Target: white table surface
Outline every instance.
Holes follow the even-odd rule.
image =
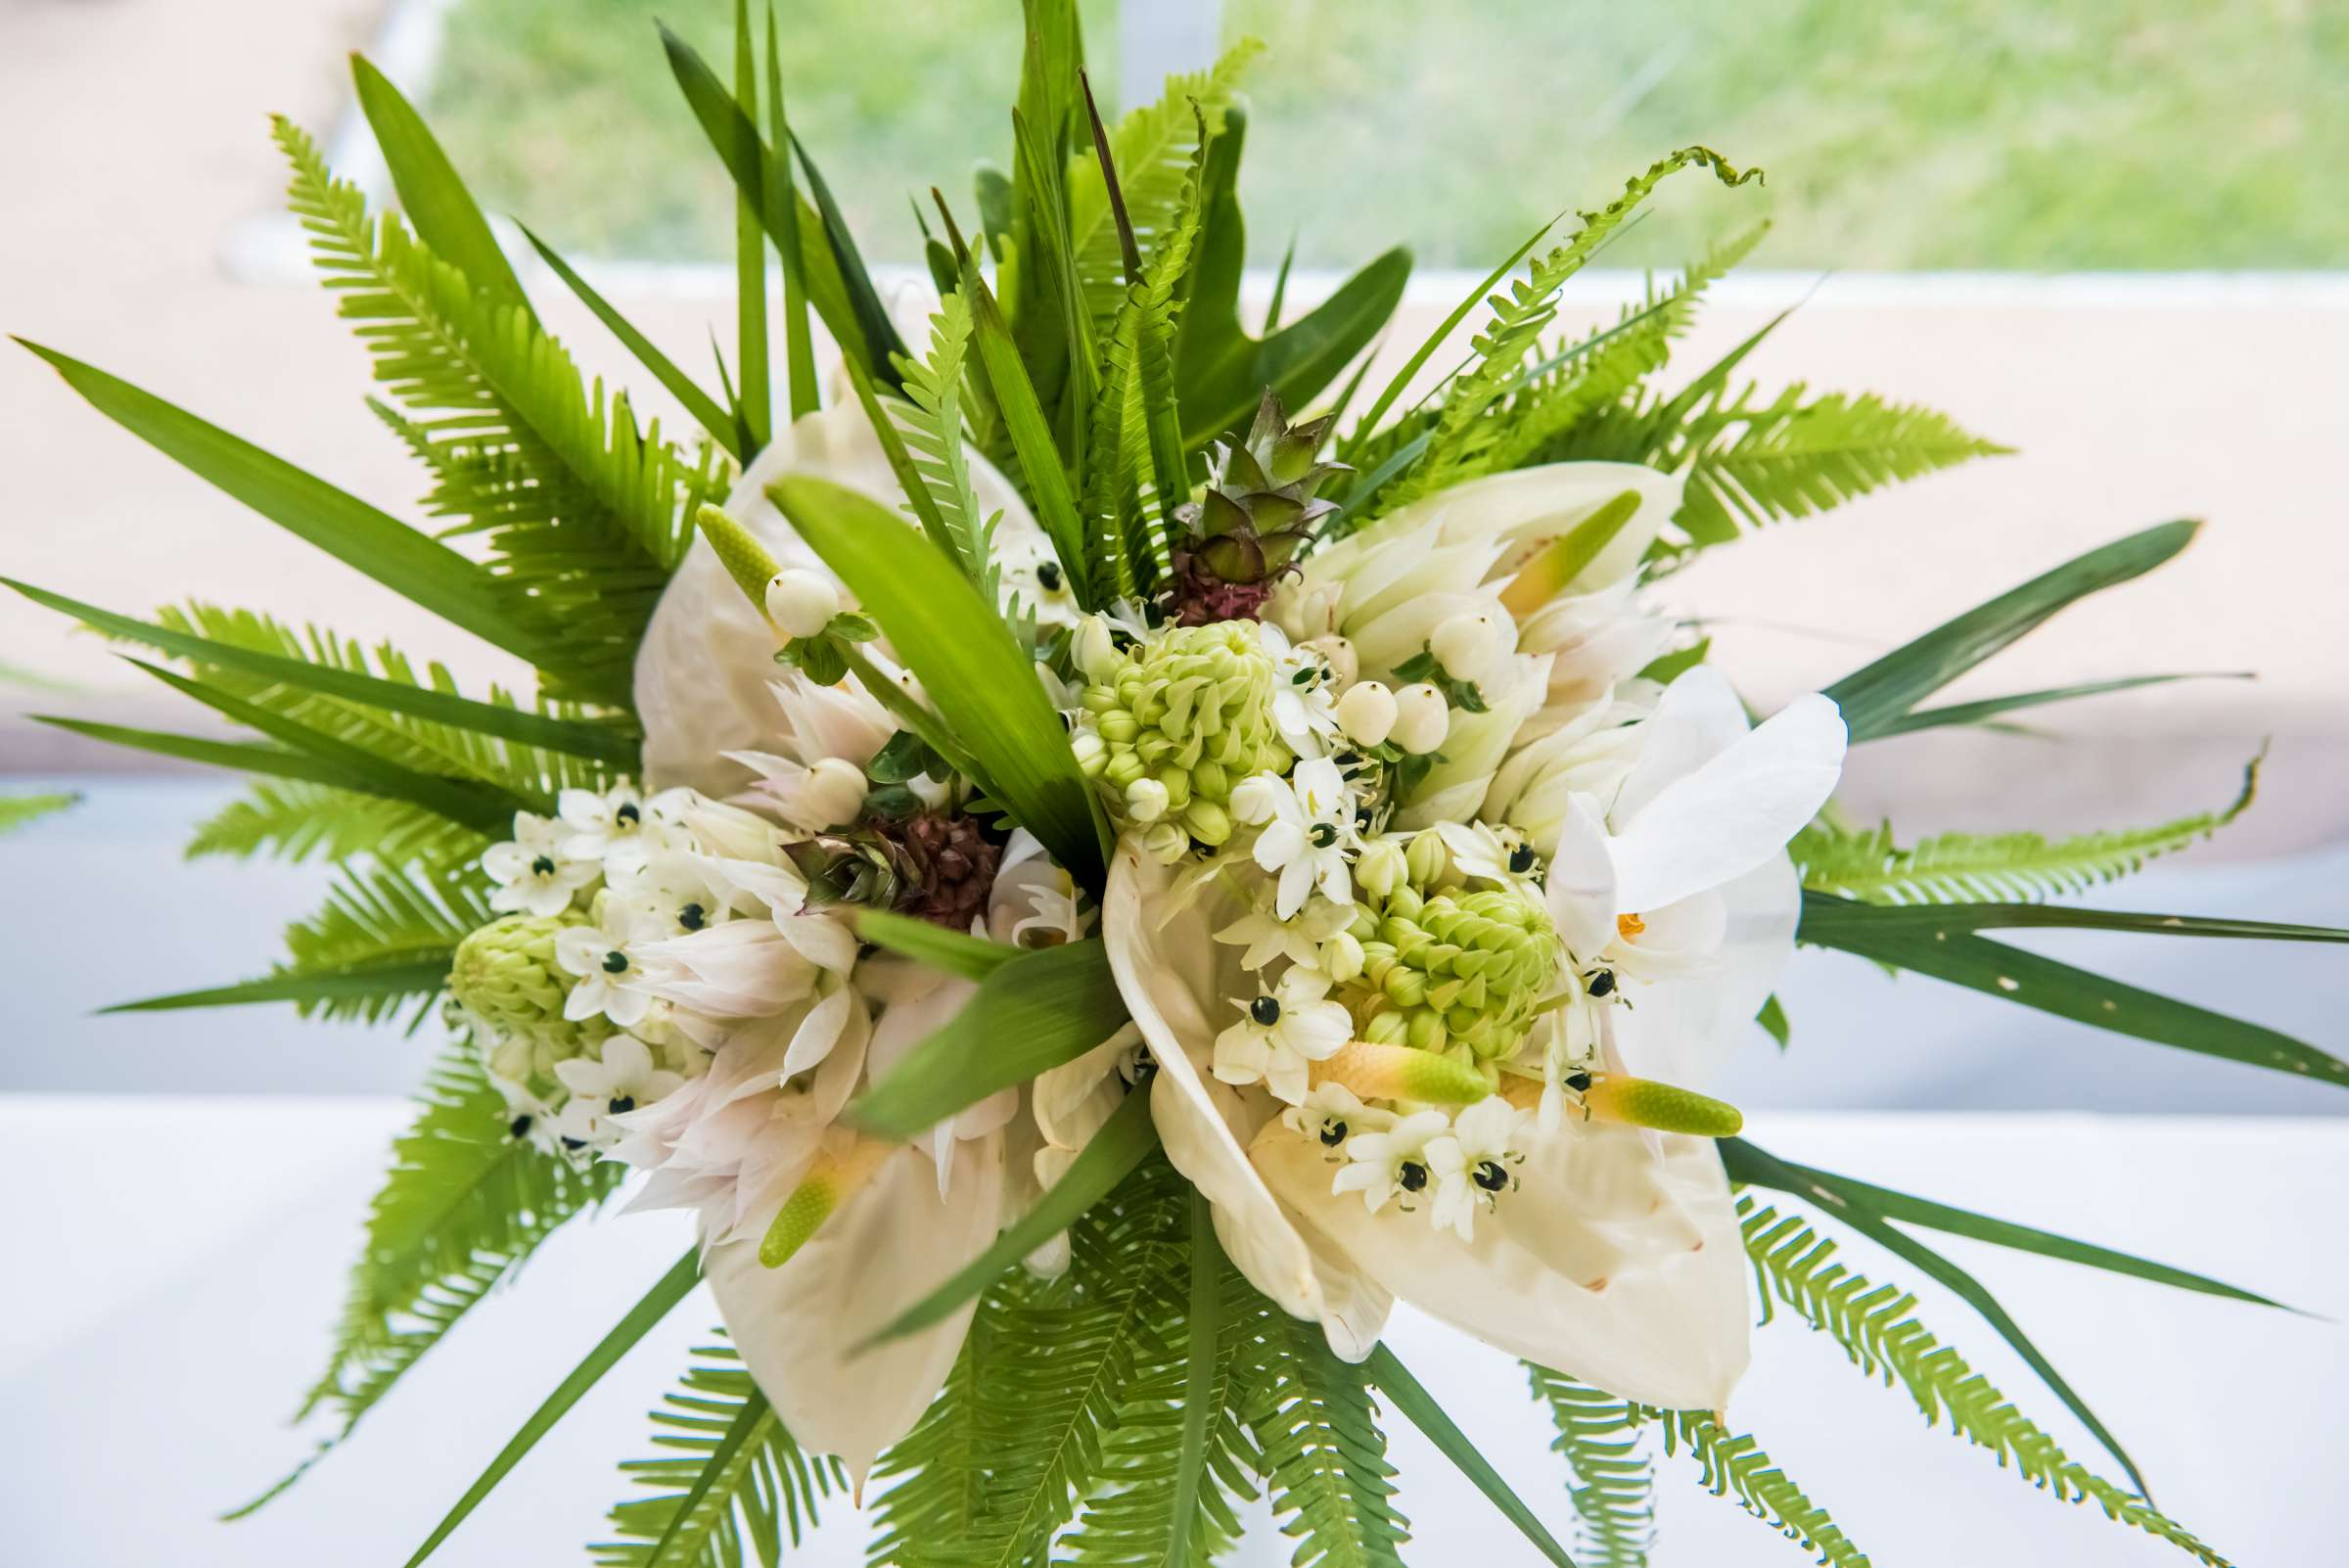
[[[686,1243],[678,1216],[610,1220],[567,1230],[416,1371],[345,1449],[253,1520],[213,1523],[309,1450],[283,1422],[321,1360],[362,1209],[404,1106],[384,1099],[0,1097],[0,1143],[13,1177],[0,1190],[0,1562],[15,1568],[254,1568],[399,1562],[534,1406]],[[2292,1120],[1764,1113],[1750,1129],[1758,1143],[1819,1166],[2156,1256],[2275,1296],[2325,1317],[2266,1312],[1944,1237],[1945,1249],[1987,1282],[2127,1445],[2171,1512],[2246,1566],[2314,1568],[2342,1561],[2335,1489],[2349,1459],[2349,1267],[2339,1215],[2349,1187],[2349,1125]],[[1848,1367],[1833,1344],[1785,1318],[1758,1333],[1755,1366],[1731,1412],[1878,1563],[1908,1567],[2185,1563],[2172,1549],[2039,1494]],[[538,1447],[438,1557],[450,1568],[577,1563],[622,1489],[613,1463],[647,1453],[642,1416],[714,1318],[699,1297],[656,1330]],[[1405,1314],[1391,1335],[1397,1350],[1560,1535],[1572,1539],[1561,1465],[1510,1361]],[[1391,1428],[1422,1563],[1501,1568],[1538,1559],[1442,1459],[1398,1421]],[[1797,1548],[1692,1485],[1685,1457],[1667,1461],[1660,1485],[1664,1565],[1800,1563]],[[1851,1242],[1853,1264],[1918,1289],[1927,1321],[2094,1468],[2110,1465],[1978,1319],[1864,1242]],[[792,1562],[857,1563],[862,1534],[845,1508]],[[1249,1563],[1286,1561],[1285,1544],[1267,1535]]]

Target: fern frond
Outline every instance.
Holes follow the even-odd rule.
[[[1669,363],[1671,345],[1690,328],[1705,291],[1747,257],[1770,229],[1764,221],[1709,249],[1674,285],[1659,292],[1651,281],[1639,301],[1623,307],[1611,337],[1598,344],[1599,332],[1581,340],[1586,349],[1513,395],[1496,419],[1500,428],[1488,463],[1491,472],[1503,472],[1548,460],[1546,450],[1591,413],[1622,401],[1641,381]]]
[[[1161,99],[1123,116],[1110,135],[1110,149],[1128,218],[1145,258],[1154,258],[1165,238],[1179,225],[1189,170],[1205,139],[1221,131],[1224,113],[1250,64],[1264,47],[1255,39],[1240,39],[1207,71],[1168,76]],[[1126,299],[1122,248],[1098,160],[1088,157],[1075,161],[1069,175],[1070,231],[1082,293],[1098,334],[1106,333]]]
[[[1947,1423],[1952,1434],[1992,1453],[2000,1462],[2066,1502],[2095,1501],[2107,1517],[2170,1542],[2210,1568],[2226,1568],[2226,1559],[2142,1498],[2087,1470],[1911,1315],[1915,1298],[1892,1286],[1874,1284],[1835,1261],[1836,1244],[1817,1235],[1801,1218],[1760,1205],[1749,1194],[1738,1197],[1744,1248],[1753,1264],[1767,1310],[1773,1297],[1839,1345],[1852,1364],[1891,1386],[1898,1380],[1932,1427]]]
[[[1947,832],[1904,849],[1895,843],[1889,821],[1870,829],[1845,830],[1820,822],[1805,828],[1789,845],[1805,888],[1880,904],[2034,901],[2052,896],[2076,894],[2139,871],[2152,859],[2187,849],[2232,823],[2254,802],[2260,761],[2248,763],[2240,792],[2228,807],[2146,827],[2089,833],[2051,842],[2033,832],[1983,835]]]
[[[466,935],[496,918],[487,905],[478,874],[468,864],[401,867],[378,864],[344,866],[320,910],[288,926],[284,938],[289,958],[273,970],[273,977],[364,977],[377,973],[402,978],[423,964],[438,964],[443,973]],[[299,1001],[299,1016],[374,1024],[415,1000],[413,1019],[421,1019],[436,992],[419,992],[403,978],[382,991],[357,990]]]
[[[37,819],[68,807],[81,798],[73,793],[40,793],[42,794],[0,795],[0,834],[5,834],[27,825]]]
[[[1691,146],[1676,152],[1627,182],[1624,193],[1602,209],[1582,213],[1582,226],[1569,241],[1529,263],[1527,275],[1490,298],[1491,315],[1471,344],[1472,364],[1450,383],[1427,450],[1407,479],[1385,491],[1384,507],[1390,510],[1438,489],[1492,471],[1496,446],[1505,430],[1505,421],[1490,417],[1556,316],[1560,290],[1663,179],[1692,164],[1710,168],[1723,183],[1733,187],[1759,176],[1759,169],[1737,170],[1710,149]]]
[[[794,1548],[818,1521],[818,1500],[846,1487],[846,1474],[836,1459],[810,1457],[802,1451],[729,1346],[698,1346],[677,1390],[664,1396],[663,1407],[651,1412],[654,1445],[668,1452],[658,1457],[622,1463],[622,1472],[637,1485],[659,1489],[659,1495],[626,1500],[611,1510],[613,1527],[622,1540],[592,1546],[598,1568],[743,1568],[746,1537],[761,1564],[771,1568],[782,1560],[785,1537]]]
[[[1567,1459],[1577,1483],[1570,1494],[1580,1521],[1576,1560],[1587,1568],[1645,1568],[1656,1535],[1653,1494],[1655,1463],[1642,1450],[1642,1432],[1649,1419],[1644,1408],[1532,1362],[1525,1362],[1535,1398],[1546,1408],[1558,1435],[1550,1447]]]
[[[1162,1161],[1140,1169],[1071,1229],[1071,1270],[1055,1285],[1003,1314],[981,1371],[979,1432],[990,1463],[986,1498],[956,1555],[962,1563],[1001,1568],[1046,1560],[1052,1541],[1109,1474],[1108,1443],[1129,1388],[1180,1361],[1173,1326],[1179,1322],[1188,1289],[1186,1191]]]
[[[314,258],[374,359],[376,376],[399,402],[434,419],[398,422],[401,435],[435,472],[434,511],[466,518],[461,530],[485,532],[497,575],[527,598],[563,644],[563,664],[548,673],[577,696],[625,707],[633,653],[660,590],[690,541],[696,474],[653,430],[639,433],[624,396],[608,397],[600,381],[589,386],[566,351],[522,307],[474,289],[460,271],[436,257],[395,215],[371,217],[355,185],[334,178],[310,137],[280,117],[274,134],[293,166],[289,203],[310,236]]]
[[[1784,1472],[1774,1465],[1750,1435],[1731,1434],[1710,1414],[1699,1411],[1650,1411],[1660,1428],[1668,1455],[1684,1445],[1702,1468],[1700,1483],[1717,1498],[1734,1493],[1744,1510],[1819,1555],[1819,1562],[1840,1568],[1867,1568],[1869,1560]]]
[[[943,296],[940,310],[931,317],[932,346],[926,362],[901,354],[898,361],[908,402],[885,400],[903,438],[914,468],[920,476],[968,575],[991,604],[999,601],[999,572],[990,550],[996,518],[983,518],[967,462],[961,402],[964,371],[974,324],[959,292]]]
[[[1343,1361],[1330,1351],[1321,1327],[1275,1311],[1265,1315],[1249,1381],[1249,1422],[1263,1453],[1272,1507],[1284,1533],[1299,1540],[1294,1568],[1399,1568],[1401,1546],[1409,1540],[1407,1520],[1394,1507],[1394,1477],[1371,1395],[1360,1368]]]
[[[1891,403],[1872,393],[1827,393],[1805,402],[1806,385],[1796,382],[1765,405],[1755,406],[1751,388],[1726,406],[1708,410],[1688,427],[1692,439],[1683,503],[1675,520],[1696,547],[1733,539],[1739,529],[1815,515],[1892,484],[1907,482],[1974,458],[2008,453],[2012,449],[1969,434],[1941,412],[1916,405]]]
[[[985,1400],[981,1374],[991,1363],[1007,1318],[1024,1308],[1036,1283],[1016,1269],[981,1297],[959,1355],[940,1395],[910,1433],[882,1455],[874,1471],[874,1478],[887,1484],[875,1505],[876,1525],[867,1549],[872,1568],[943,1568],[953,1559],[954,1548],[975,1527],[987,1503],[990,1454],[984,1443]]]
[[[392,865],[423,860],[443,863],[469,858],[485,846],[484,836],[415,805],[297,780],[256,780],[247,794],[201,822],[186,849],[188,858],[216,854],[245,857],[267,853],[297,863],[317,856],[339,862],[364,853]]]
[[[1181,1452],[1192,1327],[1186,1305],[1179,1331],[1168,1334],[1165,1363],[1127,1389],[1106,1453],[1103,1484],[1062,1545],[1076,1568],[1169,1568],[1169,1545],[1178,1524],[1174,1508]],[[1226,1261],[1222,1267],[1216,1360],[1209,1387],[1205,1463],[1185,1559],[1172,1568],[1209,1568],[1238,1541],[1242,1527],[1237,1507],[1258,1498],[1257,1477],[1265,1462],[1240,1418],[1247,1360],[1272,1306]]]
[[[419,1091],[420,1115],[392,1146],[391,1167],[374,1199],[327,1366],[306,1398],[299,1416],[326,1407],[338,1418],[338,1430],[320,1447],[320,1455],[342,1441],[416,1362],[564,1222],[612,1193],[624,1170],[605,1163],[580,1171],[510,1135],[504,1100],[487,1081],[469,1039],[452,1040]]]

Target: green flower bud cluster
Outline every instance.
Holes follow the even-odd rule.
[[[615,1031],[602,1016],[576,1022],[563,1018],[564,1003],[576,980],[557,963],[555,948],[558,933],[587,920],[583,913],[574,910],[548,917],[510,914],[471,933],[456,948],[449,983],[456,1000],[488,1028],[491,1038],[485,1042],[493,1071],[513,1082],[526,1084],[550,1077],[553,1063],[593,1052]]]
[[[1542,905],[1517,889],[1452,887],[1430,892],[1416,875],[1359,912],[1348,933],[1359,943],[1362,958],[1356,1008],[1365,1040],[1446,1052],[1463,1048],[1481,1061],[1497,1061],[1514,1055],[1557,977],[1559,960],[1555,930]],[[1405,853],[1414,871],[1437,856]],[[1424,833],[1413,845],[1437,842],[1434,833]]]
[[[1178,830],[1200,845],[1221,846],[1234,829],[1227,807],[1233,786],[1256,772],[1284,772],[1292,758],[1273,725],[1272,699],[1277,674],[1251,623],[1222,623],[1171,629],[1128,651],[1082,691],[1082,704],[1098,744],[1079,746],[1081,764],[1098,784],[1120,829]]]

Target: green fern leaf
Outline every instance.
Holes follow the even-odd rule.
[[[992,1286],[978,1304],[957,1360],[939,1397],[910,1433],[883,1455],[874,1470],[874,1479],[887,1483],[875,1507],[877,1525],[867,1552],[872,1568],[944,1568],[976,1525],[987,1505],[990,1451],[985,1447],[983,1371],[992,1363],[1008,1318],[1023,1310],[1036,1283],[1017,1269]]]
[[[2226,1568],[2226,1559],[2142,1498],[2087,1470],[1911,1315],[1915,1298],[1890,1285],[1878,1285],[1835,1263],[1836,1244],[1818,1236],[1805,1222],[1740,1195],[1738,1202],[1744,1247],[1757,1272],[1766,1315],[1773,1297],[1811,1326],[1834,1339],[1855,1366],[1892,1386],[1896,1381],[1906,1389],[1930,1426],[1946,1424],[1954,1435],[1990,1452],[2002,1464],[2065,1501],[2095,1501],[2107,1517],[2172,1543],[2209,1568]]]
[[[2227,807],[2145,827],[2090,833],[2052,841],[2031,832],[1985,835],[1947,832],[1904,849],[1895,843],[1888,821],[1872,829],[1846,830],[1821,821],[1805,828],[1789,846],[1805,888],[1879,904],[2026,901],[2081,892],[2139,871],[2151,859],[2186,849],[2234,822],[2255,799],[2260,760],[2247,764],[2242,789]]]
[[[1716,1497],[1734,1493],[1741,1507],[1836,1568],[1867,1568],[1869,1561],[1819,1507],[1774,1464],[1750,1435],[1731,1434],[1707,1412],[1650,1410],[1662,1432],[1667,1454],[1685,1447],[1702,1467],[1701,1484]]]
[[[1733,187],[1760,176],[1759,169],[1737,170],[1710,149],[1691,146],[1676,152],[1628,181],[1623,195],[1598,211],[1582,213],[1582,226],[1570,241],[1530,262],[1527,276],[1490,298],[1491,316],[1471,344],[1473,362],[1450,383],[1425,454],[1407,478],[1385,492],[1383,504],[1389,510],[1438,489],[1492,471],[1497,447],[1508,422],[1491,416],[1557,315],[1561,288],[1666,177],[1692,164],[1710,168],[1723,183]]]
[[[1108,140],[1128,216],[1145,256],[1154,260],[1164,242],[1183,225],[1193,163],[1206,139],[1218,133],[1241,79],[1264,45],[1253,39],[1241,39],[1207,71],[1168,76],[1162,98],[1123,116]],[[1127,299],[1122,248],[1098,160],[1088,156],[1073,161],[1068,177],[1071,245],[1076,254],[1080,288],[1098,336],[1105,335]]]
[[[1535,1398],[1547,1409],[1558,1435],[1551,1448],[1566,1458],[1577,1480],[1571,1497],[1581,1523],[1577,1545],[1578,1561],[1588,1568],[1646,1568],[1656,1534],[1653,1495],[1655,1463],[1642,1450],[1641,1435],[1648,1418],[1643,1408],[1537,1364],[1525,1362]]]
[[[967,462],[961,397],[973,325],[960,293],[947,293],[931,320],[932,346],[927,362],[900,355],[898,363],[908,401],[887,400],[913,463],[967,575],[991,603],[999,600],[999,572],[991,554],[992,535],[1000,514],[983,518]]]
[[[664,1396],[664,1407],[651,1413],[654,1444],[665,1451],[663,1456],[624,1463],[622,1471],[635,1484],[658,1489],[658,1495],[622,1502],[610,1514],[615,1530],[623,1540],[593,1546],[597,1568],[742,1568],[746,1538],[761,1565],[780,1563],[786,1537],[793,1547],[818,1521],[818,1500],[846,1487],[846,1474],[837,1460],[811,1458],[801,1450],[729,1346],[698,1347],[677,1391]]]
[[[297,1419],[327,1408],[339,1423],[309,1461],[249,1508],[273,1497],[343,1441],[409,1369],[562,1223],[612,1193],[624,1170],[605,1163],[579,1171],[509,1135],[505,1101],[488,1083],[469,1039],[453,1040],[422,1085],[418,1120],[393,1143],[391,1167],[375,1197],[327,1366],[305,1399]]]
[[[79,796],[70,792],[0,796],[0,836],[27,825],[37,819],[68,807],[79,800]]]
[[[1741,522],[1747,528],[1815,515],[1892,484],[1906,482],[1977,457],[2008,453],[2012,449],[1973,436],[1943,414],[1921,406],[1890,403],[1872,393],[1827,393],[1805,402],[1806,386],[1797,382],[1765,405],[1754,407],[1752,388],[1728,405],[1711,410],[1688,426],[1691,446],[1683,503],[1674,520],[1698,547],[1735,538]]]
[[[1360,1368],[1343,1361],[1330,1351],[1321,1328],[1276,1311],[1265,1315],[1249,1382],[1249,1422],[1264,1454],[1273,1510],[1284,1533],[1299,1540],[1293,1568],[1398,1568],[1409,1524],[1393,1505],[1395,1469],[1389,1464],[1373,1400]]]
[[[469,865],[395,867],[378,864],[344,867],[320,911],[288,925],[284,938],[289,958],[272,971],[272,977],[347,977],[358,980],[380,973],[392,978],[383,990],[360,989],[298,1002],[298,1012],[304,1018],[378,1023],[414,1000],[411,1023],[420,1022],[438,990],[419,995],[407,976],[422,964],[436,965],[444,976],[460,941],[492,919],[478,875]]]
[[[438,258],[394,216],[370,217],[357,187],[333,177],[311,138],[281,117],[274,134],[293,166],[289,203],[311,238],[314,258],[374,358],[376,375],[398,401],[435,419],[393,423],[436,477],[432,510],[465,519],[458,531],[485,532],[499,577],[527,595],[565,641],[563,668],[548,672],[574,695],[625,707],[633,652],[662,587],[691,539],[691,517],[709,475],[695,473],[653,430],[640,434],[624,399],[586,383],[563,346],[542,332],[526,308],[474,290],[463,274]]]
[[[339,862],[364,853],[392,865],[423,859],[446,864],[481,852],[484,838],[420,807],[298,780],[258,780],[244,798],[234,801],[199,825],[185,852],[190,858],[213,854],[247,857],[266,853],[297,863],[316,856]]]

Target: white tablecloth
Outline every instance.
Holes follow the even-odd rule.
[[[404,1107],[392,1100],[33,1097],[0,1098],[0,1137],[12,1177],[0,1191],[0,1562],[12,1568],[265,1568],[400,1562],[527,1414],[687,1242],[677,1216],[610,1220],[567,1231],[417,1369],[348,1445],[255,1519],[213,1523],[309,1451],[308,1438],[281,1426],[320,1361],[360,1214]],[[1810,1163],[2155,1256],[2280,1298],[2324,1318],[2261,1311],[1945,1237],[1946,1250],[1984,1278],[2133,1453],[2166,1508],[2242,1565],[2308,1568],[2341,1562],[2336,1478],[2349,1469],[2349,1266],[2339,1215],[2349,1187],[2349,1126],[2313,1120],[1773,1114],[1755,1118],[1755,1141]],[[1878,1563],[1908,1567],[2183,1564],[2173,1549],[2046,1497],[1921,1420],[1902,1393],[1868,1384],[1829,1342],[1786,1318],[1757,1332],[1755,1366],[1731,1412]],[[450,1568],[576,1563],[623,1488],[612,1465],[649,1453],[642,1417],[714,1318],[698,1298],[651,1334],[536,1450],[437,1558]],[[1391,1335],[1398,1352],[1561,1537],[1572,1540],[1562,1466],[1511,1362],[1407,1314]],[[1421,1563],[1504,1568],[1538,1558],[1407,1425],[1389,1423]],[[1686,1457],[1667,1461],[1660,1485],[1664,1565],[1799,1563],[1795,1547],[1693,1486]],[[1852,1264],[1918,1290],[1924,1318],[2096,1469],[2111,1464],[1968,1311],[1863,1242],[1850,1243]],[[861,1535],[846,1508],[793,1562],[858,1563]],[[1248,1562],[1285,1562],[1288,1544],[1267,1535]]]

